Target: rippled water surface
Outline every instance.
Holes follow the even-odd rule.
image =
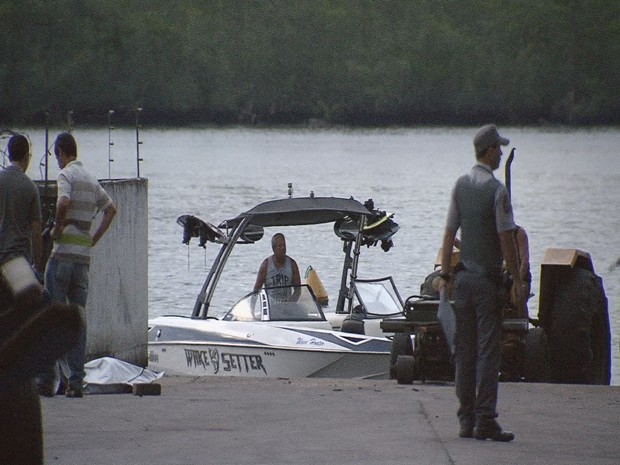
[[[359,278],[368,278],[392,275],[403,297],[419,292],[419,286],[433,266],[441,240],[449,193],[456,178],[475,163],[471,141],[476,128],[443,129],[340,130],[260,129],[235,128],[231,129],[143,129],[140,133],[140,175],[149,178],[149,315],[189,314],[218,246],[210,243],[204,251],[194,241],[189,248],[181,244],[182,230],[176,223],[177,216],[189,213],[216,224],[264,201],[287,196],[287,184],[292,182],[295,196],[351,196],[363,202],[371,197],[378,208],[392,212],[401,229],[394,239],[395,247],[387,253],[376,247],[362,250]],[[620,365],[618,352],[620,268],[609,269],[620,254],[620,222],[618,205],[620,198],[620,129],[581,130],[500,128],[517,150],[512,169],[512,190],[516,221],[529,231],[534,290],[537,295],[540,263],[548,247],[577,248],[591,253],[596,272],[603,278],[608,299],[613,341],[613,384],[620,383]],[[108,143],[108,129],[76,129],[81,159],[93,173],[104,179],[136,176],[136,134],[132,129],[116,129],[111,133],[112,147]],[[286,229],[288,253],[298,261],[302,273],[309,264],[317,270],[333,302],[337,296],[343,247],[329,225]],[[259,262],[271,252],[268,239],[257,243],[236,248],[219,285],[213,311],[219,313],[252,288]],[[44,140],[39,131],[29,131],[36,151],[43,153]],[[537,316],[538,295],[530,300],[530,316]],[[55,178],[58,167],[50,166],[50,177]],[[31,166],[30,174],[37,178],[37,166]],[[495,174],[503,180],[503,165]],[[108,147],[115,162],[108,163]],[[266,231],[267,239],[276,231]]]

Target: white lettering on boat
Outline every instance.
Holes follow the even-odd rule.
[[[325,342],[319,339],[315,338],[306,339],[299,337],[297,339],[296,345],[301,345],[324,346]]]
[[[246,373],[257,371],[261,371],[267,375],[267,372],[260,355],[224,353],[219,354],[218,349],[211,349],[205,350],[198,350],[184,349],[186,358],[187,367],[202,367],[205,371],[211,368],[216,375],[220,370],[220,360],[222,365],[221,367],[223,372],[230,372],[234,371]]]

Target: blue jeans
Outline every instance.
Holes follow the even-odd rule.
[[[54,256],[49,258],[45,273],[45,287],[51,297],[52,301],[72,304],[80,306],[83,311],[86,304],[89,281],[88,273],[90,269],[88,265],[57,260]],[[69,381],[69,388],[73,389],[82,387],[85,374],[84,368],[86,347],[86,317],[76,345],[68,351],[65,357],[59,361],[62,369]],[[55,374],[50,372],[43,381],[51,382]]]

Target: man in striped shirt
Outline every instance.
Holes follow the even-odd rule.
[[[77,145],[73,136],[66,132],[58,135],[53,148],[61,171],[57,181],[58,195],[55,222],[50,234],[54,244],[45,272],[45,287],[54,301],[79,305],[83,310],[86,304],[88,288],[88,275],[90,260],[90,249],[97,244],[110,225],[116,213],[116,208],[111,199],[96,179],[84,169],[81,162],[77,160]],[[86,343],[86,328],[84,327],[78,344],[70,350],[61,365],[66,373],[69,383],[65,393],[67,397],[82,397]],[[91,235],[91,226],[98,211],[103,211],[103,217],[96,231]],[[50,382],[40,377],[39,382],[44,384]]]

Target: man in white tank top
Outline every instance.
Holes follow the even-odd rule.
[[[301,281],[298,266],[295,260],[286,255],[286,241],[283,233],[276,233],[271,240],[273,255],[264,259],[259,268],[255,285],[254,286],[254,291],[260,290],[263,286],[267,287],[284,286],[297,286],[301,285]]]

